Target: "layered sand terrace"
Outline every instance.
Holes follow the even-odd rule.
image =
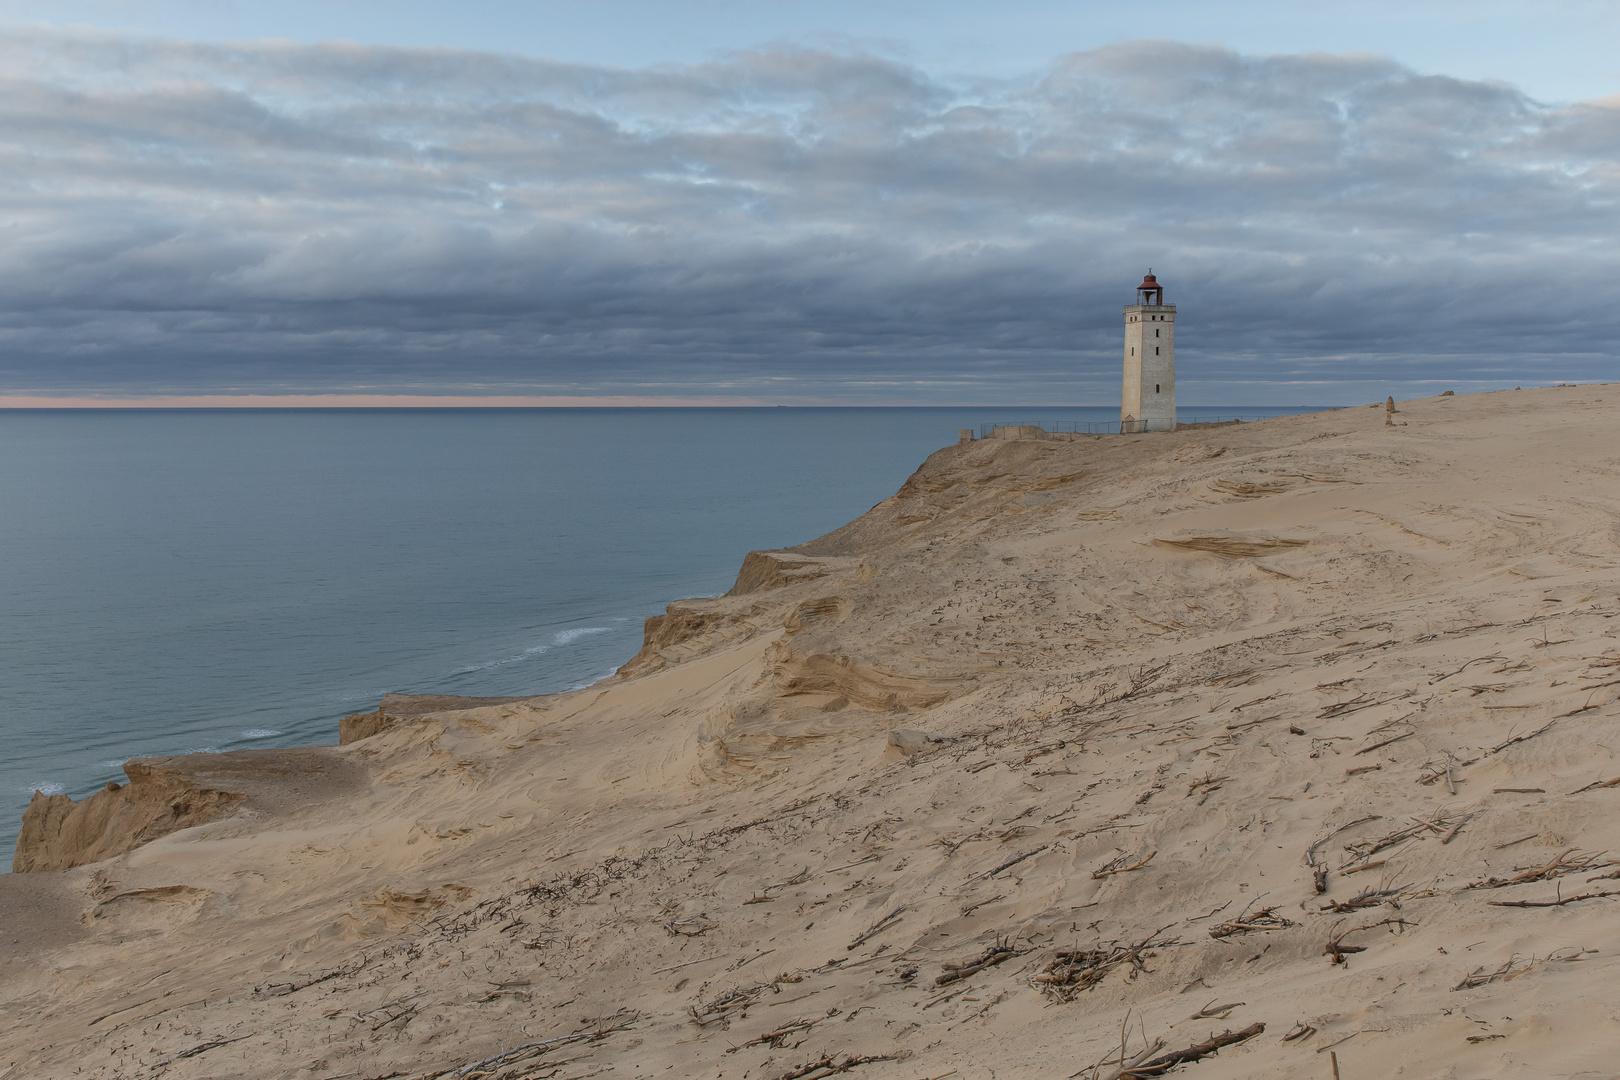
[[[391,716],[368,737],[324,751],[350,780],[311,802],[249,797],[220,816],[91,865],[0,878],[8,925],[0,946],[0,1077],[736,1076],[1035,1077],[1118,1075],[1120,1047],[1143,1067],[1227,1032],[1249,1036],[1180,1069],[1208,1078],[1327,1076],[1330,1053],[1350,1077],[1612,1077],[1616,969],[1620,704],[1620,390],[1581,386],[1404,402],[1387,428],[1382,406],[1134,438],[985,440],[941,449],[895,495],[852,524],[786,554],[752,556],[731,596],[671,605],[623,676],[568,695]]]

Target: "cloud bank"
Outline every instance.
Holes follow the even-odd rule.
[[[1149,40],[1062,57],[1022,80],[949,81],[882,56],[788,48],[756,50],[702,65],[625,70],[473,52],[261,43],[231,47],[33,30],[0,41],[0,394],[291,392],[688,396],[861,403],[1107,401],[1117,397],[1121,306],[1150,265],[1176,304],[1184,399],[1218,402],[1336,402],[1402,391],[1613,377],[1620,277],[1620,102],[1544,107],[1507,85],[1422,76],[1371,56],[1246,56],[1218,48]]]

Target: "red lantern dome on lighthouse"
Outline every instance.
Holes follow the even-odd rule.
[[[1150,270],[1145,276],[1142,282],[1137,288],[1137,304],[1142,305],[1163,306],[1163,288],[1156,280],[1155,276]]]

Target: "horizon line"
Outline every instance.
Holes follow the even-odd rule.
[[[1014,404],[974,403],[844,403],[824,401],[785,402],[746,398],[696,398],[619,395],[583,396],[477,396],[350,394],[287,395],[174,395],[133,398],[89,397],[63,397],[0,394],[0,410],[264,409],[511,408],[773,408],[937,408],[1038,409],[1115,408],[1116,403]],[[1302,408],[1306,402],[1274,405],[1187,405],[1186,408]]]

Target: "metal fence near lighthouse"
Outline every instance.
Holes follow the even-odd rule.
[[[1013,428],[1038,429],[1045,434],[1084,435],[1137,434],[1146,431],[1145,421],[1099,421],[1022,420],[984,423],[979,426],[978,438],[990,438],[997,430]],[[1274,418],[1272,415],[1194,415],[1178,420],[1177,427],[1250,422]]]

